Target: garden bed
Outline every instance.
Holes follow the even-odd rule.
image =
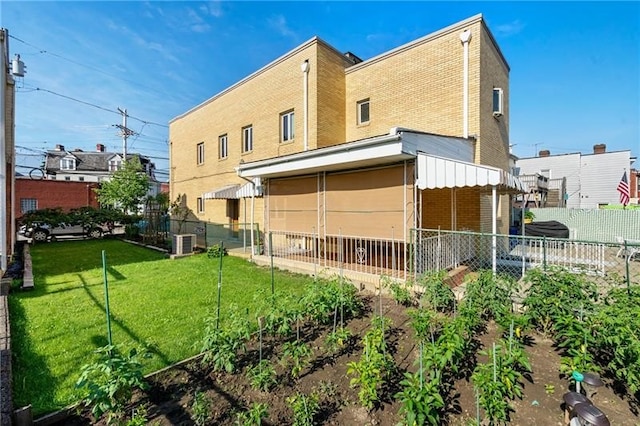
[[[303,368],[298,377],[291,377],[290,368],[279,364],[283,350],[283,339],[264,335],[261,357],[270,361],[277,373],[277,383],[269,392],[253,389],[245,373],[259,357],[258,337],[254,334],[245,352],[240,352],[236,375],[203,366],[200,357],[148,377],[149,389],[136,392],[132,404],[127,407],[127,414],[144,412],[148,423],[159,425],[194,424],[194,414],[206,400],[208,419],[206,424],[236,425],[237,413],[247,412],[255,403],[265,403],[268,413],[261,424],[274,425],[293,424],[293,411],[287,399],[298,393],[306,395],[317,394],[320,407],[313,421],[320,425],[396,425],[404,418],[399,414],[402,404],[393,396],[401,389],[402,371],[417,371],[415,363],[419,353],[415,335],[407,309],[389,298],[365,294],[362,314],[348,320],[345,325],[353,334],[346,344],[336,353],[326,350],[326,338],[333,330],[331,325],[318,325],[307,322],[300,328],[300,338],[314,351],[309,365]],[[531,331],[525,349],[533,372],[525,375],[522,398],[513,400],[510,418],[512,424],[563,424],[562,396],[569,389],[569,382],[559,375],[560,357],[551,340]],[[371,410],[363,407],[356,389],[349,384],[354,374],[348,374],[348,364],[360,361],[362,354],[362,337],[372,328],[372,321],[380,312],[392,322],[385,332],[387,347],[398,369],[382,387],[379,400]],[[474,365],[467,365],[468,374],[460,374],[445,397],[446,406],[442,410],[441,422],[460,426],[476,419],[476,395],[470,377]],[[604,378],[608,386],[598,389],[592,402],[604,411],[612,424],[637,424],[637,399],[627,393],[613,392],[611,380]],[[473,357],[477,363],[487,362],[488,357],[478,351],[489,349],[502,336],[503,330],[490,320],[474,338],[478,357]],[[60,425],[106,424],[106,419],[95,422],[88,409],[59,421]]]

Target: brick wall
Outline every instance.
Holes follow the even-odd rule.
[[[94,189],[98,187],[97,183],[74,182],[45,180],[35,180],[20,178],[16,180],[16,218],[18,219],[22,216],[22,212],[20,211],[21,199],[37,199],[37,209],[52,208],[61,208],[65,211],[85,206],[98,207],[98,203]]]

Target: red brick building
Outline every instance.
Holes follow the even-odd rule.
[[[97,208],[98,204],[97,198],[94,189],[98,187],[98,182],[84,182],[45,180],[33,180],[27,177],[17,177],[15,186],[16,218],[19,220],[24,213],[33,210],[48,208],[62,208],[65,212],[75,208],[89,206]]]

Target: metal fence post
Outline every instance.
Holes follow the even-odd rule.
[[[547,269],[547,252],[546,254],[547,245],[546,236],[543,236],[543,270],[546,271]]]
[[[624,243],[625,267],[626,267],[626,278],[627,292],[629,296],[630,294],[630,276],[629,263],[631,256],[627,254],[629,253],[629,252],[627,244],[627,240],[625,238]]]
[[[274,261],[273,256],[274,258],[273,250],[273,246],[272,231],[270,231],[269,234],[269,251],[271,266],[271,286],[272,294],[274,294]]]

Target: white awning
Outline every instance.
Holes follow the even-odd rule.
[[[417,164],[418,172],[418,180],[417,185],[420,190],[433,189],[482,186],[496,186],[505,192],[517,192],[521,193],[528,192],[528,187],[516,177],[505,171],[498,168],[439,157],[418,152]]]
[[[203,199],[239,199],[237,193],[240,188],[240,184],[233,184],[231,185],[227,185],[212,191],[203,194]]]
[[[243,185],[237,184],[226,185],[217,189],[203,194],[203,199],[230,199],[249,198],[253,196],[257,197],[262,196],[262,192],[261,179],[258,177],[253,179],[253,183],[249,182]]]

